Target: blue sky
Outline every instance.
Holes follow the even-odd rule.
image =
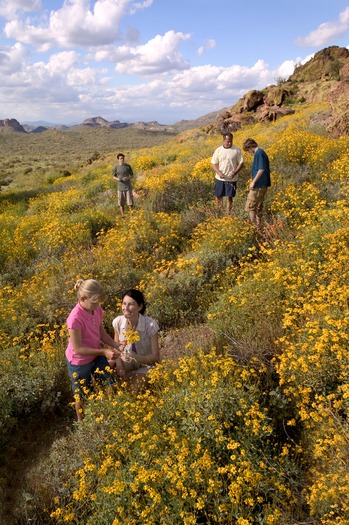
[[[155,120],[163,124],[171,124],[183,119],[193,119],[232,105],[250,89],[261,89],[291,75],[296,64],[305,63],[319,50],[332,45],[349,47],[349,0],[250,0],[246,2],[231,0],[62,0],[0,0],[0,119],[15,118],[21,123],[42,120],[53,123],[72,124],[91,117],[100,116],[110,121],[133,122]]]

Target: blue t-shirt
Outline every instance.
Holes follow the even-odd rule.
[[[252,179],[254,179],[259,169],[265,170],[261,176],[255,184],[254,188],[263,188],[271,186],[269,158],[265,152],[262,148],[258,147],[254,155],[252,167]]]

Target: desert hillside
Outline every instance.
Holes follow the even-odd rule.
[[[14,132],[0,134],[4,183],[0,195],[0,294],[2,313],[0,320],[0,525],[175,525],[347,525],[349,521],[348,471],[349,395],[349,234],[348,133],[333,131],[337,116],[345,116],[347,100],[342,94],[348,57],[338,48],[330,48],[314,56],[316,80],[312,62],[295,70],[298,78],[283,80],[263,91],[248,94],[212,122],[171,135],[149,135],[138,130],[85,127],[68,132],[52,130],[37,134]],[[66,317],[78,300],[73,288],[77,278],[100,280],[105,290],[103,326],[113,337],[113,319],[120,313],[123,291],[134,286],[145,293],[148,314],[158,321],[162,361],[149,371],[149,384],[139,392],[117,377],[113,394],[94,384],[84,397],[85,419],[77,425],[65,355],[67,343]],[[246,155],[231,214],[216,206],[213,191],[212,152],[221,144],[221,129],[234,128],[234,142],[239,148],[251,136],[267,151],[272,169],[272,184],[266,195],[262,226],[256,229],[244,211],[253,157]],[[134,171],[135,206],[122,220],[117,204],[117,187],[111,175],[118,151],[123,150]],[[322,96],[315,99],[314,81],[324,88]],[[288,85],[289,95],[276,99]]]

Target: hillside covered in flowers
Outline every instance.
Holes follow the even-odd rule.
[[[260,233],[250,224],[243,210],[250,176],[251,159],[246,156],[232,216],[224,216],[214,205],[211,154],[221,143],[221,136],[198,129],[187,131],[159,146],[125,152],[135,172],[136,207],[122,221],[117,208],[117,188],[110,174],[118,151],[72,173],[50,180],[40,177],[29,187],[14,184],[0,194],[1,317],[0,322],[0,423],[3,448],[18,422],[26,418],[54,418],[57,407],[71,412],[71,396],[64,355],[67,337],[65,319],[76,301],[73,285],[77,278],[95,278],[102,282],[107,292],[105,326],[112,334],[111,321],[120,310],[121,291],[132,286],[144,290],[150,315],[159,321],[164,349],[168,335],[186,331],[187,340],[180,339],[180,359],[167,358],[151,372],[151,389],[137,395],[122,385],[113,398],[96,391],[90,397],[85,420],[53,444],[50,454],[28,474],[25,495],[15,511],[17,523],[93,525],[301,525],[347,525],[349,521],[349,449],[348,444],[349,362],[348,327],[349,269],[349,186],[348,182],[349,136],[330,137],[324,127],[314,121],[314,114],[328,109],[316,103],[294,105],[294,113],[274,121],[246,125],[234,133],[234,143],[241,148],[246,137],[252,137],[268,152],[272,169],[272,186],[267,195],[265,221]],[[201,331],[210,336],[193,336]]]

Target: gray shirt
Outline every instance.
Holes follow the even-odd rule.
[[[131,190],[131,182],[129,179],[124,181],[125,180],[121,180],[125,177],[132,177],[133,173],[132,169],[130,165],[126,163],[124,163],[119,165],[119,164],[114,167],[113,172],[113,176],[117,177],[118,179],[118,190],[120,191],[124,191]]]

